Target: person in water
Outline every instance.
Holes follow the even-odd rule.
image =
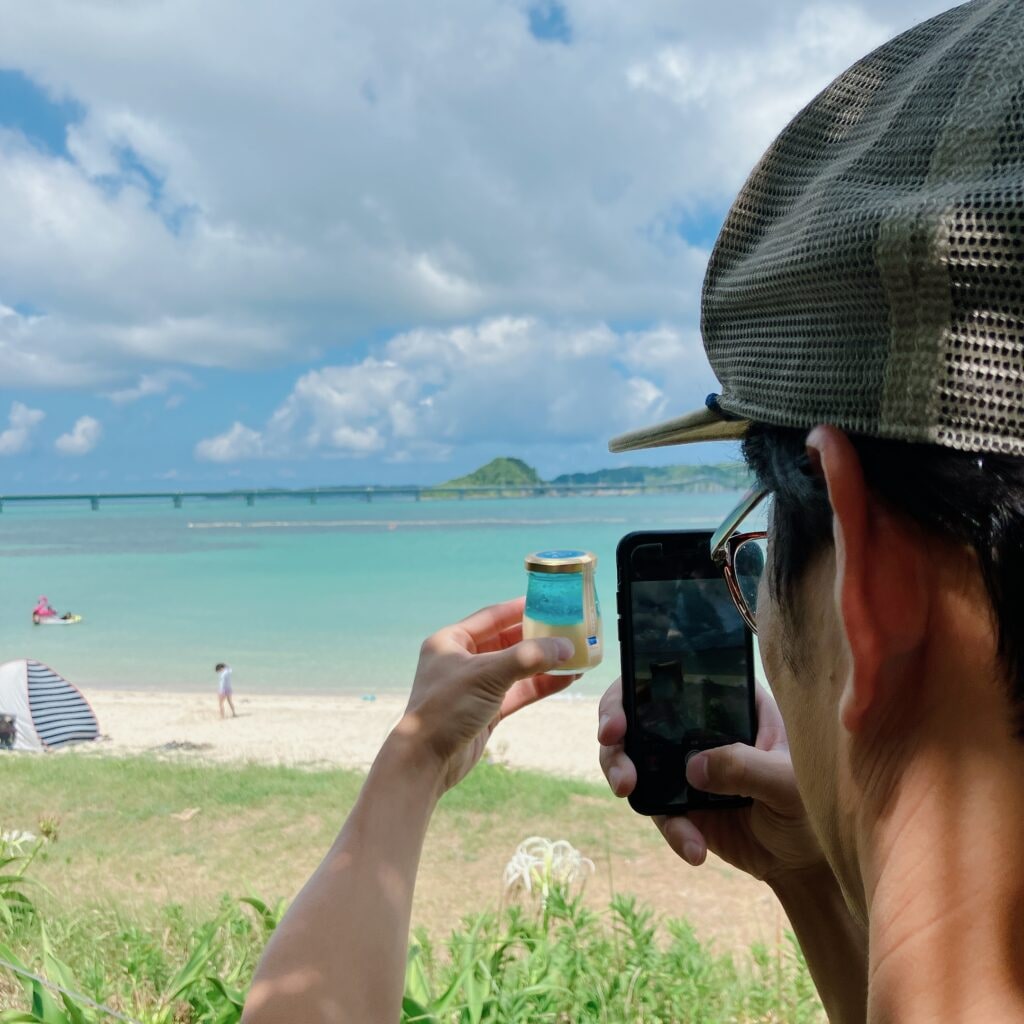
[[[58,618],[65,620],[69,620],[75,617],[71,612],[60,615],[50,604],[47,597],[41,595],[32,613],[32,618],[33,624],[40,624],[44,619]]]

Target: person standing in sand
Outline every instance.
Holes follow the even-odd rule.
[[[231,708],[232,717],[238,717],[232,699],[233,692],[232,687],[232,668],[227,663],[219,663],[214,667],[218,677],[218,697],[220,717],[225,719],[225,702]]]

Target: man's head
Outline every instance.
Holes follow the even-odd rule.
[[[227,667],[225,663],[217,663],[215,666],[215,672],[221,672]]]
[[[905,33],[852,67],[810,104],[770,147],[733,206],[711,258],[704,289],[702,329],[708,356],[723,386],[704,411],[615,439],[614,451],[721,438],[743,439],[746,459],[773,500],[768,569],[758,602],[757,623],[766,670],[787,724],[798,781],[823,845],[855,905],[863,905],[857,860],[866,820],[882,817],[907,760],[947,730],[1017,743],[1024,725],[1024,134],[1024,0],[973,0]]]
[[[997,739],[1000,730],[1021,740],[1024,726],[1024,458],[948,451],[944,448],[845,435],[832,427],[807,431],[752,425],[743,446],[747,461],[772,498],[768,566],[758,604],[758,633],[767,674],[786,720],[798,779],[821,842],[856,905],[864,906],[857,857],[857,814],[880,818],[914,746],[933,741],[941,749],[947,728]]]

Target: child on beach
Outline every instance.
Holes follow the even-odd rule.
[[[232,670],[229,664],[219,663],[214,667],[218,677],[218,697],[220,717],[225,719],[225,701],[231,709],[232,717],[238,717],[232,699]]]

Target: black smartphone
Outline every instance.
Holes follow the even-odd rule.
[[[737,807],[750,802],[742,798],[708,794],[688,786],[685,774],[687,760],[697,751],[737,742],[752,744],[756,736],[753,639],[732,600],[722,571],[711,561],[709,531],[633,532],[622,539],[617,547],[618,603],[623,700],[627,721],[625,750],[637,768],[637,784],[628,801],[640,814],[677,814],[696,809]]]

